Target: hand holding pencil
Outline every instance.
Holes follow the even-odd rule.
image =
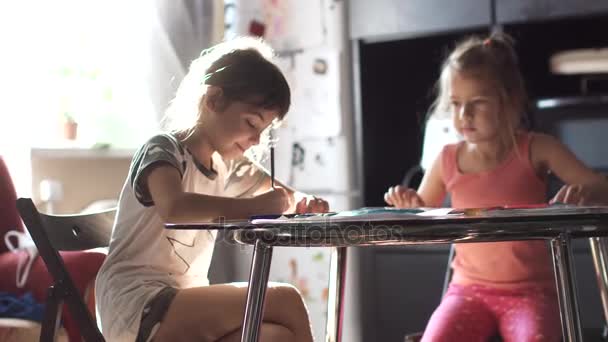
[[[271,182],[271,186],[274,190],[275,186],[275,156],[274,149],[276,140],[274,138],[275,133],[273,128],[271,128],[269,132],[270,142],[269,140],[270,150],[270,170]]]
[[[325,213],[329,211],[329,205],[327,201],[316,197],[298,192],[294,192],[293,197],[294,202],[290,210],[297,214],[312,213]],[[270,168],[271,188],[275,190],[282,189],[275,184],[275,152],[274,150],[276,141],[274,129],[271,129],[269,133],[270,137],[270,141],[269,145],[270,149]]]

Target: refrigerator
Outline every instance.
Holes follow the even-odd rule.
[[[275,150],[275,174],[278,179],[300,191],[323,198],[329,202],[331,211],[340,211],[360,207],[362,203],[361,188],[357,183],[354,118],[352,101],[350,47],[346,25],[347,10],[345,1],[323,0],[302,1],[258,0],[226,0],[226,37],[245,35],[261,35],[275,50],[278,57],[276,62],[287,78],[292,94],[292,105],[281,127],[276,131],[278,139]],[[308,307],[316,341],[325,341],[325,331],[329,275],[330,248],[274,248],[270,280],[290,283],[299,289]],[[235,274],[239,280],[246,280],[249,272],[250,258],[250,248],[241,247],[238,253]],[[342,340],[356,341],[356,337],[350,337],[351,332],[344,331]],[[348,296],[356,296],[353,291],[356,286],[349,286]],[[347,328],[358,324],[349,324],[348,316],[343,321]],[[348,312],[357,312],[347,304]]]

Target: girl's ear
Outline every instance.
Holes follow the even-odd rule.
[[[220,87],[209,85],[205,94],[202,100],[202,105],[208,109],[215,112],[222,112],[225,106],[224,102],[225,102],[223,95],[223,91]]]

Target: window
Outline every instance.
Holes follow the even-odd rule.
[[[158,128],[159,115],[150,98],[149,81],[153,54],[150,43],[156,17],[154,3],[143,0],[120,1],[116,0],[53,0],[6,1],[0,4],[0,37],[3,43],[3,51],[0,60],[0,90],[3,100],[1,115],[3,128],[0,137],[0,152],[7,160],[18,189],[28,187],[29,151],[30,147],[90,147],[102,145],[117,148],[134,148]],[[78,134],[75,141],[64,139],[63,124],[66,118],[73,118],[78,123]]]
[[[11,117],[12,134],[9,140],[26,137],[30,145],[45,145],[59,143],[62,138],[62,123],[67,118],[73,118],[79,125],[78,145],[90,146],[96,143],[110,144],[117,147],[133,147],[156,126],[157,117],[151,105],[145,80],[149,64],[147,60],[150,26],[143,1],[119,1],[115,0],[91,1],[66,0],[11,2],[0,5],[0,11],[4,13],[2,34],[7,36],[10,48],[8,61],[1,66],[6,72],[10,96],[9,105],[2,117]]]

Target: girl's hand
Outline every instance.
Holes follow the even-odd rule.
[[[289,211],[289,209],[294,205],[294,199],[292,195],[285,188],[279,187],[275,187],[254,197],[257,203],[258,210],[256,210],[256,214],[281,214]]]
[[[550,202],[551,203],[562,203],[580,205],[608,205],[608,184],[603,182],[598,184],[574,185],[564,185]]]
[[[414,189],[408,188],[398,185],[389,188],[384,196],[385,202],[390,205],[394,206],[397,208],[408,208],[423,207],[426,205],[422,199]]]
[[[310,213],[325,213],[329,211],[329,206],[328,202],[320,198],[314,196],[302,194],[300,193],[296,193],[296,197],[299,197],[295,206],[295,211],[297,214]]]

